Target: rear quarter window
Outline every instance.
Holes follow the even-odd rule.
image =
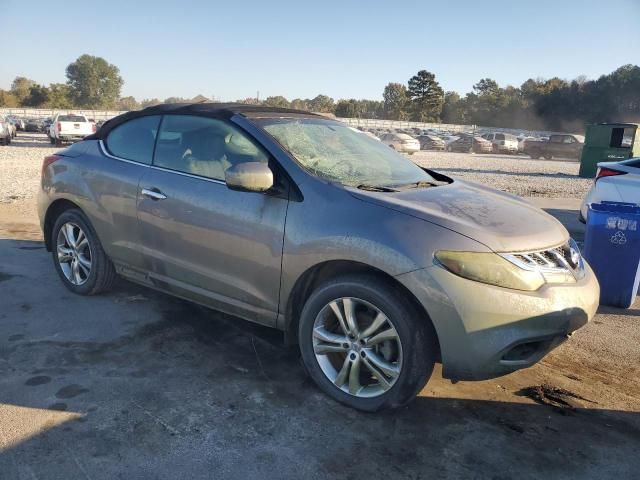
[[[83,122],[87,122],[87,120],[84,116],[74,115],[62,115],[58,117],[58,121],[61,122],[72,122],[76,123]]]
[[[153,151],[157,132],[161,116],[147,116],[130,120],[114,128],[108,135],[104,142],[109,153],[114,156],[124,159],[138,162],[149,165],[152,163]]]

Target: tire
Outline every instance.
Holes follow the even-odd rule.
[[[554,157],[553,156],[549,154],[545,154],[544,157],[546,160],[550,160]]]
[[[51,233],[52,257],[55,268],[65,286],[74,293],[81,295],[92,295],[108,291],[113,284],[116,275],[112,262],[107,256],[94,230],[85,215],[78,209],[65,210],[56,220]],[[90,266],[88,276],[83,268],[78,267],[81,282],[75,282],[69,278],[62,266],[69,264],[67,268],[71,270],[72,262],[59,262],[59,254],[61,243],[60,239],[69,238],[60,231],[65,225],[71,225],[80,229],[85,235],[87,242],[83,255],[76,252],[75,258],[79,257],[90,260]],[[71,250],[69,242],[61,246],[66,250]],[[80,235],[76,233],[76,239],[82,239]]]
[[[437,338],[432,325],[406,298],[405,293],[396,286],[375,276],[359,274],[346,276],[330,280],[314,290],[306,302],[301,313],[298,333],[301,354],[304,366],[311,377],[324,392],[337,401],[358,410],[370,412],[399,407],[411,401],[424,386],[432,373],[437,354]],[[359,312],[356,316],[359,327],[359,336],[350,339],[344,333],[330,304],[335,303],[342,313],[346,311],[345,299],[355,305]],[[366,334],[367,327],[366,320],[375,317],[375,308],[390,320],[365,338],[371,339],[381,332],[393,331],[394,338],[369,347],[361,334]],[[386,382],[384,386],[374,375],[370,365],[377,364],[381,359],[385,361],[382,365],[393,366],[400,371],[393,377],[384,377]],[[341,335],[334,337],[333,344],[318,340],[318,329],[325,331],[323,322],[333,322],[332,331],[337,331]],[[358,362],[359,373],[354,394],[350,393],[351,363],[346,364],[350,358]],[[342,352],[316,353],[316,349],[336,344]],[[350,374],[340,387],[336,385],[346,365]]]
[[[540,158],[540,156],[539,152],[535,151],[531,151],[529,154],[530,158],[536,160]]]

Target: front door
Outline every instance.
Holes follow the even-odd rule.
[[[283,237],[288,200],[267,194],[229,190],[224,181],[224,171],[231,166],[246,161],[269,162],[268,154],[236,127],[222,120],[188,115],[165,115],[163,119],[157,141],[153,165],[141,180],[138,210],[140,243],[144,262],[151,281],[161,288],[232,314],[265,324],[275,325],[278,309]]]

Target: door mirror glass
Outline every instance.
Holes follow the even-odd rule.
[[[270,189],[274,183],[273,173],[266,163],[260,162],[243,162],[235,165],[227,169],[224,173],[227,187],[234,190],[253,192],[264,192]]]

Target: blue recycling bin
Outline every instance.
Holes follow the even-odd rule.
[[[624,308],[628,308],[633,304],[637,294],[640,280],[640,206],[634,204],[613,202],[603,202],[589,206],[584,249],[584,256],[593,269],[600,284],[601,293],[600,304]]]

